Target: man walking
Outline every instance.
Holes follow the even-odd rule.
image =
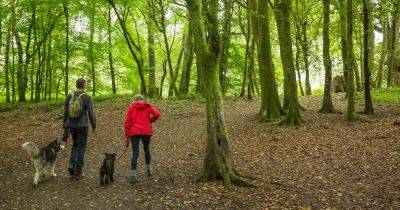
[[[84,158],[87,140],[88,130],[89,121],[90,121],[93,133],[95,133],[96,127],[96,120],[95,116],[91,97],[85,93],[86,83],[85,79],[78,79],[76,82],[76,86],[77,90],[67,96],[64,107],[64,114],[63,123],[64,129],[70,132],[73,142],[69,164],[68,170],[71,177],[77,180],[82,179],[82,171],[84,163]]]

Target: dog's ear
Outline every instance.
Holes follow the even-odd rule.
[[[107,153],[106,153],[102,153],[106,156],[110,155]]]
[[[112,153],[111,155],[115,157],[116,155],[116,153]]]

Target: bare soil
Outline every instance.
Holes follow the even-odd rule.
[[[70,180],[67,171],[71,140],[67,146],[67,150],[60,153],[56,169],[58,176],[44,181],[36,189],[32,188],[33,170],[28,157],[21,149],[21,145],[28,140],[34,142],[40,147],[45,145],[53,139],[61,136],[61,109],[46,111],[41,110],[0,112],[0,209],[69,209],[84,209],[137,208],[170,209],[183,208],[208,209],[212,208],[225,209],[297,208],[302,207],[329,208],[360,208],[364,209],[389,208],[400,208],[400,129],[392,124],[400,112],[399,106],[390,104],[375,104],[376,115],[371,117],[361,116],[359,121],[355,123],[347,122],[344,114],[318,114],[321,98],[317,96],[301,97],[301,103],[307,110],[301,113],[307,124],[299,128],[281,127],[275,124],[258,123],[256,117],[259,107],[259,101],[229,100],[225,102],[226,119],[231,143],[231,153],[234,164],[240,172],[258,178],[252,182],[258,187],[226,189],[219,182],[199,183],[195,182],[204,158],[206,141],[205,120],[203,104],[187,101],[152,101],[163,112],[160,120],[153,125],[155,134],[152,140],[152,148],[154,168],[154,176],[150,178],[146,177],[143,151],[141,150],[139,166],[139,183],[132,185],[127,181],[130,164],[129,151],[116,163],[115,182],[106,187],[100,187],[99,182],[99,170],[104,152],[123,153],[123,121],[128,101],[123,99],[102,102],[95,105],[98,121],[97,135],[90,135],[85,160],[85,178],[80,181]],[[346,102],[342,95],[334,95],[335,108],[344,112]]]

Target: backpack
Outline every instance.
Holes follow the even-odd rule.
[[[68,109],[68,113],[69,117],[74,119],[79,118],[83,115],[83,102],[81,98],[82,94],[83,95],[87,93],[83,93],[79,95],[74,93],[70,94],[72,95],[70,99]]]

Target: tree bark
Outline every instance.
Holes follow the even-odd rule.
[[[347,69],[348,71],[347,62],[347,56],[348,52],[346,36],[346,29],[347,25],[346,16],[346,11],[345,0],[338,0],[338,5],[340,28],[341,51],[342,61],[343,71],[343,75],[345,79],[346,87],[347,85],[348,74]],[[347,90],[346,92],[346,97],[347,95]]]
[[[254,10],[254,14],[258,14],[255,17],[253,14],[251,23],[253,30],[253,35],[257,42],[258,57],[259,67],[259,75],[261,87],[261,102],[260,117],[262,121],[273,121],[281,118],[284,113],[280,103],[277,88],[275,77],[275,71],[272,57],[270,37],[270,30],[269,15],[268,2],[261,0],[250,0],[250,9]]]
[[[301,38],[299,22],[300,21],[296,21],[294,25],[295,25],[295,40],[296,50],[295,61],[295,65],[298,81],[299,86],[302,97],[303,96],[305,95],[302,84],[300,69],[300,56],[301,52],[300,47]]]
[[[137,66],[140,80],[141,84],[141,94],[146,95],[147,95],[147,91],[146,84],[143,72],[143,61],[141,57],[138,56],[142,56],[141,51],[141,49],[139,45],[135,43],[126,27],[126,23],[119,13],[117,8],[113,0],[106,0],[109,2],[117,16],[118,21],[123,33],[123,35],[129,50]]]
[[[332,78],[332,62],[330,56],[330,34],[329,30],[330,20],[330,0],[323,0],[323,55],[323,59],[325,71],[325,80],[324,93],[323,98],[322,107],[319,111],[319,112],[324,113],[335,113],[334,107],[333,106],[331,94]]]
[[[219,59],[219,67],[220,77],[219,75],[221,86],[223,96],[226,92],[225,87],[226,89],[226,73],[227,69],[229,52],[229,48],[231,32],[231,24],[233,5],[233,0],[222,0],[224,11],[224,15],[223,19],[221,47],[221,51]]]
[[[161,31],[163,35],[163,38],[166,51],[168,68],[169,69],[170,81],[172,89],[176,96],[179,97],[179,93],[177,88],[175,79],[171,56],[171,50],[168,39],[167,34],[166,24],[165,19],[165,7],[164,9],[165,2],[162,0],[158,0],[159,5],[160,9],[161,19],[160,21],[161,25]]]
[[[94,97],[96,94],[96,77],[94,63],[95,57],[94,59],[93,41],[95,30],[95,26],[94,28],[95,22],[94,24],[95,18],[95,2],[96,1],[92,0],[92,4],[90,22],[90,31],[89,50],[89,58],[91,65],[92,86],[92,92]]]
[[[6,103],[10,103],[11,102],[10,97],[10,88],[9,71],[9,54],[11,42],[11,25],[10,25],[7,30],[6,41],[6,46],[4,56],[5,54],[5,62],[4,66],[5,74],[5,79],[6,97]]]
[[[382,50],[379,61],[378,67],[378,71],[377,76],[375,81],[375,85],[377,88],[381,88],[382,86],[383,76],[384,66],[386,59],[387,55],[388,37],[388,22],[386,18],[383,18],[381,21],[383,38],[382,43]]]
[[[357,117],[355,111],[355,98],[354,75],[354,71],[353,67],[354,63],[353,39],[353,0],[347,0],[346,15],[347,23],[346,28],[346,32],[347,54],[347,62],[346,60],[347,66],[348,75],[347,82],[347,97],[348,101],[347,108],[347,119],[350,121],[356,121]]]
[[[192,67],[194,50],[192,49],[194,48],[193,43],[194,42],[193,37],[192,29],[191,25],[190,20],[189,20],[186,27],[187,33],[185,41],[184,54],[183,68],[181,76],[180,85],[179,91],[181,95],[185,95],[189,93],[189,86],[191,70]]]
[[[148,37],[148,48],[149,76],[149,92],[148,94],[150,98],[154,98],[156,95],[156,66],[155,53],[154,46],[155,42],[154,29],[154,25],[151,19],[147,21]],[[153,10],[149,9],[149,13]],[[150,18],[153,14],[149,14]]]
[[[64,91],[64,95],[67,96],[69,91],[69,60],[70,56],[69,43],[69,17],[68,4],[68,0],[64,0],[63,3],[63,9],[66,21],[66,26],[65,30],[66,38],[65,42],[66,48],[66,60],[64,74],[65,72],[65,82]]]
[[[300,110],[297,93],[297,86],[296,82],[295,69],[293,61],[293,55],[291,38],[290,15],[290,0],[275,0],[275,16],[277,24],[278,35],[280,48],[280,52],[284,74],[285,83],[286,83],[285,91],[287,95],[288,106],[286,118],[279,124],[284,125],[292,125],[296,126],[300,125],[304,122],[301,117]]]
[[[218,0],[204,0],[205,4],[202,8],[199,0],[186,0],[188,10],[193,29],[195,45],[194,49],[202,75],[204,79],[204,91],[206,99],[207,138],[206,156],[204,160],[203,169],[200,178],[202,180],[209,180],[222,179],[225,186],[230,187],[236,184],[247,184],[247,182],[234,170],[230,155],[229,146],[229,139],[225,124],[223,105],[223,99],[219,80],[218,61],[221,47],[219,41],[217,14],[218,14]],[[206,10],[207,18],[207,27],[205,26],[202,14],[202,10]],[[206,32],[209,38],[206,40]]]
[[[374,110],[371,97],[371,93],[370,89],[371,87],[370,83],[371,79],[370,78],[372,69],[373,61],[372,46],[374,39],[373,33],[374,33],[373,25],[371,16],[373,18],[372,4],[371,0],[363,0],[363,8],[364,18],[363,22],[364,28],[364,63],[363,62],[364,68],[364,72],[365,80],[364,84],[365,104],[364,113],[370,115],[374,113]]]
[[[387,86],[387,87],[391,87],[392,86],[393,78],[393,74],[396,72],[395,67],[395,54],[399,29],[399,23],[398,25],[399,20],[400,10],[400,4],[395,4],[394,7],[392,14],[391,34],[390,41],[389,55],[388,66]]]
[[[108,33],[108,56],[110,71],[111,80],[112,84],[112,93],[115,94],[117,93],[117,89],[116,84],[115,77],[114,60],[112,52],[112,37],[111,16],[111,12],[112,8],[110,7],[109,6],[108,13],[107,25]],[[151,81],[150,79],[149,81]]]

